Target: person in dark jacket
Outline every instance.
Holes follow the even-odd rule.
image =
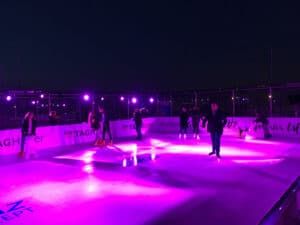
[[[213,102],[212,104],[211,102],[211,109],[207,116],[204,117],[204,127],[208,122],[207,127],[207,129],[211,136],[212,144],[212,152],[209,153],[209,155],[214,155],[215,153],[217,157],[220,158],[220,145],[221,137],[223,133],[223,130],[227,122],[226,116],[219,108],[218,104]]]
[[[136,109],[134,112],[133,119],[135,124],[135,128],[137,133],[137,139],[140,140],[142,139],[142,130],[141,132],[142,126],[142,113],[140,109]]]
[[[99,137],[100,125],[101,116],[99,110],[101,110],[97,107],[98,108],[93,107],[95,108],[89,113],[88,119],[88,123],[93,131],[94,131],[95,135],[95,145],[98,145],[101,141]]]
[[[267,118],[267,117],[260,113],[256,113],[256,117],[255,121],[256,125],[255,124],[254,130],[256,130],[258,126],[258,124],[261,124],[263,129],[264,134],[264,138],[267,139],[271,138],[272,136],[269,129],[269,122]]]
[[[184,139],[186,139],[188,126],[189,115],[186,108],[184,107],[182,107],[182,110],[180,116],[180,129],[179,138],[182,138],[183,135]]]
[[[110,117],[108,112],[107,114],[107,112],[103,107],[99,107],[99,111],[101,115],[102,132],[102,139],[100,144],[103,145],[105,144],[105,137],[107,133],[109,137],[109,143],[112,144],[112,136],[110,128]]]
[[[193,133],[193,137],[198,139],[200,138],[199,135],[199,127],[201,115],[200,117],[200,111],[198,107],[196,106],[195,106],[192,111],[192,121]]]
[[[33,112],[27,112],[22,122],[21,135],[21,144],[20,155],[22,158],[25,154],[25,148],[24,150],[26,139],[31,136],[35,136],[36,134],[36,120]]]

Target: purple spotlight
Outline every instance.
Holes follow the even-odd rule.
[[[85,94],[84,93],[83,98],[85,101],[89,101],[90,100],[90,96],[87,94]]]
[[[101,97],[101,101],[104,101],[104,97]]]
[[[137,102],[137,98],[135,97],[134,96],[131,100],[132,104],[136,104]]]
[[[120,98],[120,101],[124,101],[125,99],[122,95]]]
[[[36,103],[37,102],[33,100],[31,103],[31,104],[35,105]]]
[[[6,101],[11,101],[12,100],[12,96],[8,95],[7,97],[6,95]]]
[[[44,98],[44,94],[41,94],[40,97],[42,100]]]
[[[155,98],[151,97],[150,96],[149,101],[151,104],[154,103],[154,99]]]
[[[66,106],[65,102],[64,104],[62,104],[63,107],[67,107]]]

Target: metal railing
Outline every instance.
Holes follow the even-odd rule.
[[[54,110],[57,115],[58,124],[71,123],[76,123],[86,121],[88,112],[97,105],[104,105],[111,113],[112,119],[121,119],[130,118],[135,108],[141,108],[143,107],[148,109],[148,116],[177,116],[182,106],[190,108],[197,105],[203,113],[208,110],[211,101],[217,101],[223,109],[229,116],[254,116],[257,111],[267,116],[286,117],[296,117],[300,116],[300,84],[293,85],[239,89],[198,90],[149,93],[136,94],[108,93],[98,93],[90,94],[90,98],[88,102],[82,99],[84,93],[59,93],[36,91],[6,91],[0,92],[0,129],[15,127],[19,127],[24,114],[28,111],[35,111],[40,124],[49,124],[49,113]],[[134,97],[137,99],[136,103],[131,102]]]

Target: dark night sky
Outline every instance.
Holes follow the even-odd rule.
[[[104,90],[184,89],[191,88],[246,86],[268,83],[269,71],[269,48],[273,46],[273,83],[300,82],[300,17],[298,5],[285,5],[282,1],[277,6],[274,0],[271,5],[260,2],[256,4],[252,1],[202,1],[192,3],[173,1],[168,3],[148,1],[139,1],[133,2],[121,0],[117,1],[75,1],[37,1],[1,2],[0,17],[1,30],[0,41],[0,88],[42,88],[63,90],[89,88]]]

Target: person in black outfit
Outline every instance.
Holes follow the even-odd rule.
[[[192,121],[193,133],[193,137],[198,139],[200,138],[199,135],[199,131],[200,117],[201,117],[200,115],[200,111],[198,107],[196,106],[195,106],[192,111]]]
[[[227,122],[226,116],[225,115],[219,108],[218,104],[213,102],[212,104],[211,102],[211,110],[205,118],[204,116],[204,121],[203,125],[205,126],[207,121],[208,122],[207,129],[211,136],[212,144],[212,152],[208,154],[210,155],[214,155],[215,153],[217,157],[220,158],[220,143],[223,130]]]
[[[140,140],[142,139],[142,130],[141,132],[142,126],[142,113],[140,109],[136,109],[134,112],[133,119],[135,123],[135,127],[137,134],[137,139]]]
[[[89,114],[88,121],[89,124],[93,131],[94,131],[95,135],[95,145],[98,145],[101,140],[99,139],[100,123],[100,116],[101,118],[100,114],[99,109],[94,108]]]
[[[187,110],[185,107],[182,107],[182,110],[180,116],[180,129],[179,138],[182,138],[183,135],[184,139],[186,139],[187,131],[188,127],[188,123],[189,117]]]
[[[255,121],[256,125],[255,124],[254,130],[256,130],[258,126],[257,124],[260,123],[262,124],[262,126],[264,134],[264,138],[267,139],[271,138],[272,136],[269,129],[269,122],[267,118],[267,117],[260,113],[256,113],[256,117]]]
[[[102,133],[102,139],[100,144],[105,144],[105,137],[106,133],[108,134],[110,142],[108,143],[112,144],[112,136],[110,128],[110,120],[109,113],[107,113],[107,112],[102,106],[101,108],[100,106],[99,111],[101,114]]]
[[[34,136],[36,133],[36,125],[37,123],[34,114],[31,112],[27,112],[22,122],[21,135],[21,146],[20,153],[19,153],[22,158],[25,154],[25,150],[24,150],[26,139],[31,136]]]

